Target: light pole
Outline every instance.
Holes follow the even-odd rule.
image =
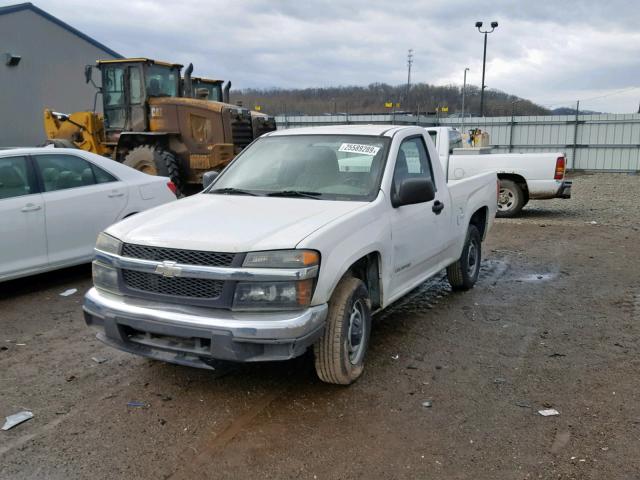
[[[483,22],[479,21],[474,24],[480,33],[484,34],[484,44],[483,57],[482,80],[481,90],[480,107],[480,115],[484,118],[484,91],[486,86],[485,83],[485,73],[486,59],[487,39],[487,35],[495,30],[498,26],[498,22],[496,21],[491,22],[491,30],[486,30],[484,31],[480,29],[483,25]]]
[[[464,136],[464,126],[465,104],[466,83],[466,79],[467,71],[469,71],[469,68],[465,68],[464,71],[463,89],[462,92],[462,114],[461,131]]]

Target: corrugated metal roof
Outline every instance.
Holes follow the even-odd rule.
[[[0,15],[4,15],[27,10],[37,14],[84,40],[96,47],[102,50],[108,54],[117,58],[123,58],[122,55],[109,48],[101,43],[76,29],[68,24],[39,8],[30,2],[0,7]]]

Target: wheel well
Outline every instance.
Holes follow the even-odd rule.
[[[528,187],[525,178],[520,175],[512,173],[498,173],[497,175],[499,179],[503,179],[510,180],[518,184],[522,188],[524,192],[528,195]]]
[[[382,294],[381,289],[380,274],[380,256],[379,252],[373,252],[364,256],[355,262],[349,267],[348,272],[355,277],[363,281],[368,290],[372,305],[372,310],[378,309],[381,305]]]
[[[487,222],[488,208],[486,207],[482,207],[475,212],[472,216],[470,220],[470,224],[474,225],[479,230],[481,238],[484,239],[485,237],[486,226]]]

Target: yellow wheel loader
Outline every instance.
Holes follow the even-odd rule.
[[[130,58],[113,60],[99,60],[96,67],[101,77],[100,88],[93,81],[93,66],[86,66],[84,78],[98,89],[96,95],[102,96],[103,114],[92,112],[78,112],[67,115],[47,109],[44,113],[44,124],[48,142],[58,146],[78,148],[107,156],[141,171],[170,177],[182,194],[200,187],[203,173],[210,170],[224,168],[238,152],[254,139],[251,112],[246,109],[226,103],[197,98],[183,93],[192,91],[190,69],[183,82],[180,75],[182,65],[161,62],[145,58]]]

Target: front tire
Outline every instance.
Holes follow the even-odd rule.
[[[468,229],[461,257],[454,263],[447,268],[447,275],[449,283],[454,291],[465,291],[473,288],[478,278],[480,269],[481,257],[481,236],[478,229],[475,225],[470,225]]]
[[[156,175],[169,177],[175,185],[177,189],[178,196],[182,196],[184,189],[178,161],[173,153],[158,146],[142,145],[131,150],[126,156],[123,162],[126,165],[139,171],[152,175]]]
[[[371,303],[367,289],[361,280],[347,275],[338,284],[329,302],[329,310],[323,335],[314,346],[315,366],[318,377],[326,383],[345,385],[351,384],[360,377],[364,368],[364,362],[369,341],[371,326]]]
[[[525,205],[525,195],[520,185],[511,180],[501,179],[500,182],[500,187],[497,212],[495,217],[502,218],[511,218],[517,216]]]

